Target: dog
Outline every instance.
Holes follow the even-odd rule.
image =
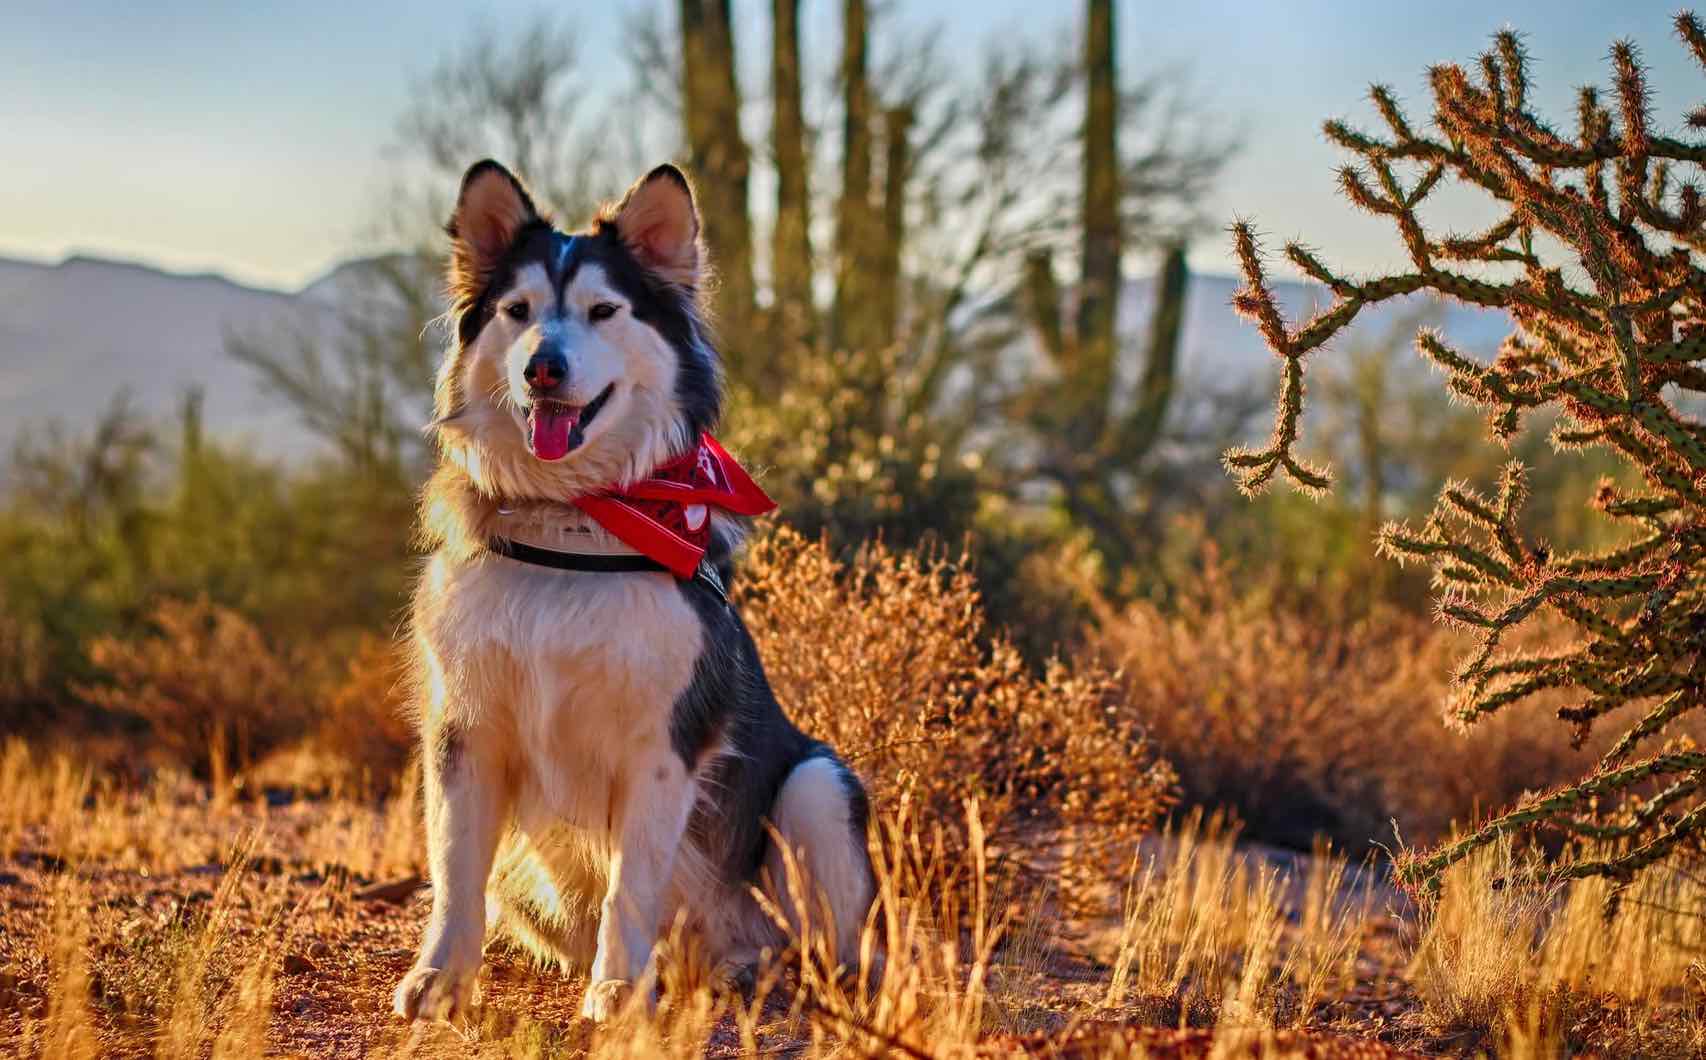
[[[685,506],[686,531],[705,527],[704,560],[691,570],[663,570],[581,508],[668,469],[742,477],[708,434],[721,413],[721,368],[702,305],[707,268],[694,192],[679,168],[660,165],[576,234],[557,229],[511,172],[488,159],[467,170],[448,226],[451,342],[437,377],[432,435],[440,458],[422,498],[422,528],[431,552],[414,595],[410,625],[421,689],[420,733],[432,904],[416,962],[394,992],[394,1010],[407,1020],[456,1019],[468,1013],[489,927],[496,927],[544,961],[588,978],[582,1016],[607,1021],[634,995],[656,1000],[656,943],[679,922],[692,931],[719,972],[739,976],[786,936],[754,891],[767,896],[789,925],[825,922],[842,963],[854,966],[875,890],[866,843],[867,793],[836,753],[796,728],[775,700],[749,632],[724,593],[744,523],[715,504]],[[811,909],[795,909],[784,861],[810,882]]]

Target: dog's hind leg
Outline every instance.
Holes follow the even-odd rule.
[[[798,878],[791,881],[785,860],[773,845],[766,857],[766,871],[792,927],[797,933],[801,922],[793,892],[811,902],[809,920],[815,930],[824,929],[834,941],[837,959],[844,968],[854,969],[859,961],[860,937],[876,890],[866,843],[868,807],[863,786],[841,761],[825,751],[806,758],[791,770],[777,797],[770,817],[777,831],[794,855]],[[823,926],[821,910],[826,909],[833,922]]]
[[[511,833],[499,851],[487,893],[489,921],[540,961],[555,965],[566,974],[587,972],[594,956],[599,908],[605,882],[585,862],[584,853],[549,835],[536,842],[520,832]]]

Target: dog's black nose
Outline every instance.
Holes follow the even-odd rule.
[[[540,391],[550,390],[563,381],[567,375],[566,359],[560,353],[543,351],[532,354],[524,370],[524,379],[529,386]]]

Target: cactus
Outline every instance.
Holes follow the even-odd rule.
[[[1113,385],[1113,361],[1119,350],[1115,339],[1085,341],[1077,331],[1066,332],[1060,307],[1063,294],[1046,254],[1033,255],[1026,260],[1022,290],[1024,306],[1043,353],[1055,368],[1055,379],[1038,383],[1021,393],[1020,412],[1050,446],[1039,470],[1060,487],[1068,514],[1094,534],[1097,548],[1114,568],[1123,568],[1137,559],[1144,532],[1126,511],[1117,478],[1141,467],[1160,436],[1174,392],[1184,310],[1189,280],[1184,244],[1175,243],[1166,250],[1156,284],[1148,340],[1141,354],[1141,372],[1129,403],[1120,401]],[[1106,355],[1097,347],[1115,342]]]
[[[870,312],[874,319],[874,339],[879,346],[890,346],[899,337],[902,267],[901,251],[906,239],[906,199],[912,167],[912,133],[917,117],[912,103],[904,102],[883,108],[884,179],[881,200],[881,222],[873,253],[872,302]]]
[[[802,98],[799,29],[799,0],[772,0],[772,77],[773,117],[772,148],[777,176],[776,211],[771,257],[775,307],[771,316],[770,355],[781,356],[798,344],[811,344],[817,325],[812,289],[813,272],[806,132]]]
[[[750,153],[740,127],[741,94],[737,76],[736,46],[730,0],[680,0],[683,122],[699,195],[707,245],[716,248],[718,284],[714,300],[724,350],[731,358],[731,368],[742,377],[762,374],[765,359],[754,347],[756,314],[751,225],[748,206]]]
[[[873,231],[878,222],[872,202],[873,147],[872,142],[873,103],[868,70],[868,12],[865,0],[845,0],[843,7],[843,49],[840,73],[843,102],[841,186],[835,225],[835,291],[831,314],[831,346],[841,349],[860,350],[875,348],[877,328],[869,306],[869,279],[875,270],[872,258]]]
[[[1607,551],[1557,554],[1519,532],[1525,470],[1508,465],[1491,497],[1449,483],[1423,526],[1388,524],[1379,531],[1379,549],[1399,561],[1426,560],[1434,569],[1440,619],[1470,631],[1479,642],[1457,677],[1449,716],[1468,725],[1548,691],[1570,698],[1557,714],[1583,740],[1595,725],[1621,724],[1623,730],[1589,777],[1565,789],[1533,797],[1443,848],[1401,858],[1401,878],[1434,888],[1448,866],[1505,834],[1551,828],[1581,839],[1552,866],[1559,877],[1604,876],[1623,881],[1706,832],[1706,756],[1678,736],[1676,722],[1706,700],[1706,429],[1690,396],[1706,390],[1706,273],[1690,255],[1706,247],[1699,170],[1706,161],[1706,141],[1660,135],[1651,128],[1645,73],[1633,44],[1613,45],[1614,105],[1590,87],[1580,90],[1577,134],[1563,136],[1530,110],[1528,61],[1518,34],[1506,30],[1480,59],[1478,78],[1453,64],[1430,70],[1436,135],[1412,125],[1386,86],[1370,90],[1387,132],[1375,135],[1329,120],[1326,135],[1361,162],[1339,171],[1340,188],[1355,206],[1392,221],[1410,258],[1409,270],[1359,281],[1336,272],[1300,243],[1285,246],[1285,257],[1335,296],[1328,308],[1298,325],[1286,322],[1265,279],[1258,239],[1247,223],[1233,225],[1233,243],[1246,282],[1234,300],[1282,361],[1274,430],[1264,448],[1229,450],[1225,464],[1245,491],[1259,491],[1281,476],[1309,493],[1329,487],[1330,475],[1297,456],[1307,361],[1366,306],[1420,290],[1509,313],[1518,326],[1489,364],[1460,353],[1426,328],[1417,334],[1416,349],[1442,370],[1450,393],[1486,410],[1489,436],[1509,440],[1536,409],[1559,414],[1551,439],[1560,454],[1595,446],[1619,455],[1639,478],[1637,488],[1602,481],[1590,505],[1629,531],[1625,543]],[[1435,236],[1418,217],[1425,200],[1448,180],[1481,190],[1500,207],[1501,219],[1478,233]],[[1545,654],[1510,649],[1513,631],[1545,610],[1577,629],[1579,642]],[[1696,60],[1706,67],[1706,29],[1684,12],[1675,27]],[[1687,116],[1690,129],[1706,128],[1704,107]]]
[[[1121,180],[1117,132],[1119,124],[1115,42],[1116,23],[1113,0],[1088,0],[1085,36],[1086,103],[1083,142],[1081,280],[1077,303],[1077,374],[1087,394],[1105,393],[1111,383],[1116,344],[1117,303],[1121,284],[1122,229],[1121,220]],[[1085,427],[1088,432],[1098,432],[1105,419],[1095,401],[1086,403],[1095,409]]]
[[[1083,61],[1086,82],[1081,201],[1080,283],[1071,300],[1077,305],[1069,330],[1062,311],[1063,293],[1049,251],[1039,249],[1026,257],[1020,283],[1020,303],[1055,378],[1022,392],[1019,410],[1049,447],[1038,470],[1059,485],[1068,515],[1093,533],[1097,548],[1114,568],[1124,568],[1137,559],[1143,530],[1130,518],[1119,479],[1140,466],[1158,439],[1174,389],[1188,277],[1184,245],[1176,242],[1167,247],[1157,280],[1155,305],[1137,389],[1126,409],[1115,395],[1115,363],[1121,351],[1116,326],[1124,240],[1121,212],[1126,192],[1121,178],[1118,133],[1120,125],[1115,14],[1111,0],[1088,0]]]

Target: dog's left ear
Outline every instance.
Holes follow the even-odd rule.
[[[668,281],[687,287],[696,287],[700,278],[703,253],[699,243],[700,221],[690,184],[684,174],[673,165],[667,163],[657,167],[630,188],[622,200],[606,217],[629,250],[643,266]]]

